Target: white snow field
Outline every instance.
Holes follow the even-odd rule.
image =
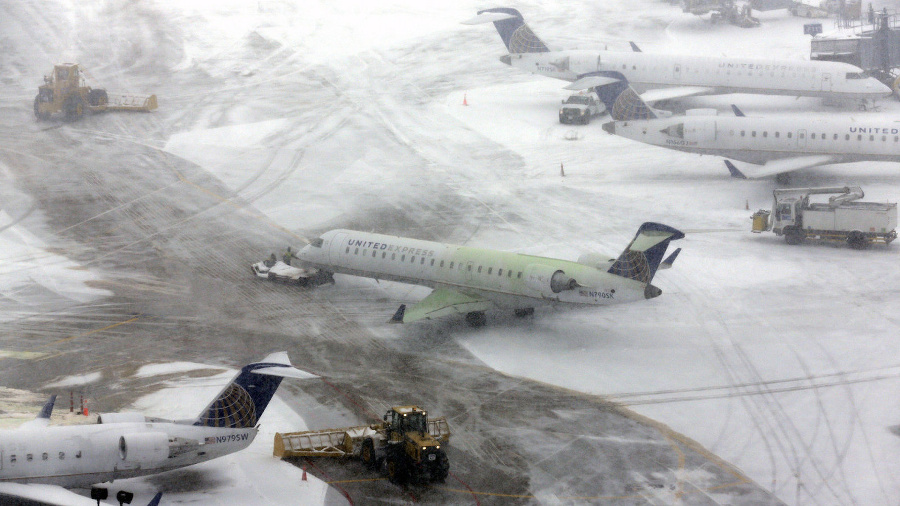
[[[862,251],[827,245],[789,246],[774,236],[749,233],[751,211],[769,205],[775,180],[733,181],[720,159],[674,152],[607,135],[601,128],[602,118],[583,128],[558,125],[557,112],[565,83],[523,74],[496,61],[506,51],[493,27],[458,24],[495,3],[416,1],[158,0],[139,7],[160,17],[159,38],[182,43],[179,62],[144,62],[128,43],[138,37],[124,24],[111,24],[108,34],[79,33],[74,38],[111,38],[124,53],[108,55],[152,75],[158,67],[176,74],[180,87],[170,85],[168,73],[154,83],[112,82],[110,88],[154,89],[162,107],[182,107],[181,132],[163,139],[137,139],[193,161],[232,187],[241,197],[285,229],[308,234],[356,224],[378,227],[378,209],[406,216],[404,235],[573,259],[588,250],[617,256],[643,221],[659,221],[687,232],[678,262],[653,280],[664,294],[650,301],[608,308],[537,314],[531,320],[490,319],[486,328],[452,331],[452,336],[486,364],[502,372],[618,400],[692,438],[789,504],[897,504],[900,500],[900,439],[888,429],[900,423],[900,354],[900,282],[898,245]],[[755,30],[711,24],[661,0],[564,1],[526,0],[513,4],[550,47],[627,49],[632,39],[645,51],[755,57],[806,58],[810,49],[801,20],[780,11],[759,14],[763,25]],[[271,434],[262,432],[246,451],[205,464],[201,488],[166,493],[163,504],[319,504],[327,486],[271,457]],[[798,171],[792,186],[861,185],[869,200],[896,201],[900,196],[900,163],[856,163]],[[741,95],[690,99],[691,106],[716,107],[725,115],[733,102],[748,113],[797,112],[891,119],[900,109],[897,102],[884,102],[878,114],[824,106],[817,100]],[[40,247],[26,234],[3,228],[12,218],[0,215],[0,247],[22,248],[22,268],[63,270],[51,292],[79,299],[103,295],[89,286],[92,275],[49,253],[41,267],[30,263]],[[350,285],[378,311],[361,317],[378,337],[394,338],[400,331],[384,322],[399,302],[413,303],[428,290],[337,276],[338,285]],[[183,407],[194,391],[181,383],[137,402],[136,407],[172,417],[164,408]],[[74,17],[115,17],[129,8],[119,3],[62,2]],[[276,399],[263,418],[264,431],[301,427],[303,420]],[[443,210],[449,235],[435,238],[435,228],[416,219],[424,208]],[[147,478],[115,483],[150,499],[156,482]],[[0,287],[12,291],[23,271],[0,264]],[[86,59],[62,46],[48,60]],[[212,80],[230,83],[211,92],[202,86]],[[334,287],[321,287],[322,297],[338,298]],[[197,89],[183,87],[193,78]]]
[[[621,401],[703,444],[789,504],[894,504],[900,501],[900,440],[887,429],[900,422],[900,408],[894,400],[900,387],[900,360],[896,351],[900,304],[897,246],[861,251],[826,245],[790,247],[774,236],[749,233],[751,211],[769,205],[774,180],[742,181],[730,179],[721,159],[674,152],[609,136],[600,129],[602,119],[582,128],[560,126],[555,118],[564,83],[507,69],[496,59],[505,52],[494,27],[457,25],[491,3],[312,3],[289,19],[277,20],[259,11],[257,33],[292,48],[334,94],[310,94],[297,100],[326,100],[306,118],[267,117],[247,111],[214,124],[196,120],[194,127],[169,139],[166,149],[204,165],[287,229],[308,231],[336,227],[369,207],[388,206],[406,209],[414,221],[416,208],[450,196],[482,211],[480,219],[448,210],[447,220],[460,219],[458,235],[444,240],[574,259],[583,250],[618,254],[642,221],[661,221],[687,232],[676,267],[657,276],[664,295],[651,301],[614,308],[539,314],[531,321],[498,323],[457,337],[468,350],[497,370]],[[644,51],[756,57],[806,58],[809,46],[800,21],[780,11],[761,14],[763,26],[753,30],[707,23],[663,2],[516,2],[537,35],[556,47],[627,47],[626,40],[636,40]],[[871,201],[900,198],[900,166],[891,162],[828,166],[796,173],[793,186],[860,184]],[[867,113],[823,106],[819,100],[741,96],[692,99],[691,104],[727,110],[731,102],[757,114],[788,111],[855,115],[865,122]],[[422,292],[402,286],[338,277],[338,283],[350,283],[397,302],[413,302]],[[392,334],[379,314],[371,322],[378,335]],[[885,101],[881,113],[896,113],[899,104]],[[427,237],[430,231],[412,228],[405,235]]]

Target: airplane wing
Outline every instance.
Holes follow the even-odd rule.
[[[756,179],[793,171],[836,162],[839,160],[835,157],[830,155],[813,155],[809,156],[792,157],[769,161],[763,165],[743,164],[739,170],[733,162],[726,160],[726,164],[733,177],[741,179]]]
[[[22,484],[3,481],[0,485],[0,503],[7,504],[6,500],[11,500],[13,504],[23,499],[40,504],[52,506],[97,506],[97,501],[71,492],[59,486],[42,484]]]
[[[607,85],[622,80],[617,78],[604,76],[592,75],[588,75],[573,82],[564,87],[564,89],[578,91]]]
[[[492,308],[493,304],[489,300],[471,296],[448,288],[438,287],[425,298],[405,311],[402,318],[402,323],[408,323],[424,319],[433,319],[476,311],[484,311]]]
[[[715,88],[710,87],[688,86],[680,86],[682,87],[662,88],[650,90],[640,95],[641,99],[647,103],[651,103],[666,100],[707,94],[711,94],[715,92]]]

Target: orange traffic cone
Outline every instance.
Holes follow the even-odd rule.
[[[462,105],[464,106],[468,106],[467,99],[467,95],[465,91],[464,93],[464,97]]]
[[[302,481],[307,481],[307,473],[305,465],[302,469],[303,469],[302,476]]]

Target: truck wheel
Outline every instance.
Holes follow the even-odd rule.
[[[803,241],[803,237],[800,231],[794,228],[784,230],[785,240],[787,244],[792,245],[798,245]]]
[[[81,99],[77,94],[74,94],[68,97],[64,103],[63,109],[65,114],[64,119],[70,122],[79,119],[83,114],[83,105]]]
[[[360,453],[361,459],[368,469],[373,470],[376,468],[377,460],[375,453],[374,445],[373,440],[369,438],[364,440]]]
[[[847,242],[850,247],[854,249],[861,250],[869,248],[869,242],[863,233],[855,231],[856,232],[852,232],[848,235]]]
[[[387,472],[390,482],[401,486],[408,481],[408,470],[406,464],[405,459],[402,455],[398,455],[399,452],[393,452],[387,456]]]
[[[447,455],[442,450],[438,455],[438,462],[434,466],[432,470],[431,477],[432,481],[436,481],[442,483],[444,483],[449,473],[450,464]]]

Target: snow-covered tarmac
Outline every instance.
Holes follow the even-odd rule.
[[[533,320],[496,322],[478,330],[453,330],[452,337],[486,364],[502,372],[615,399],[693,439],[790,504],[895,504],[900,502],[900,439],[888,429],[900,423],[900,358],[897,353],[900,306],[897,246],[860,251],[825,245],[788,246],[773,235],[750,235],[750,212],[769,205],[774,180],[740,181],[730,179],[721,159],[674,152],[605,135],[598,120],[584,128],[558,125],[556,115],[564,83],[522,74],[496,61],[505,51],[493,27],[458,24],[489,4],[469,2],[393,2],[156,2],[145,9],[167,21],[163,39],[180,43],[179,61],[166,63],[180,83],[227,82],[215,91],[179,88],[153,73],[159,62],[142,61],[145,80],[101,66],[99,56],[82,54],[63,42],[35,68],[42,70],[55,60],[88,60],[98,77],[158,93],[161,107],[183,108],[180,132],[163,137],[135,139],[190,160],[221,180],[280,227],[310,237],[324,229],[354,226],[417,237],[574,259],[583,252],[618,254],[642,221],[660,221],[687,232],[677,264],[654,280],[664,295],[651,301],[611,308],[537,314]],[[625,40],[636,40],[644,51],[804,59],[809,52],[801,21],[778,11],[761,15],[763,26],[753,30],[710,24],[663,2],[613,0],[600,3],[533,1],[516,4],[536,33],[553,46],[626,48]],[[278,505],[322,502],[320,482],[298,483],[297,469],[271,459],[271,434],[261,433],[247,452],[208,463],[205,488],[167,494],[164,503],[231,504],[236,496]],[[27,229],[11,225],[18,217],[0,216],[0,285],[8,297],[36,305],[46,293],[16,292],[39,256],[46,275],[36,277],[54,298],[85,301],[105,294],[90,283],[99,273],[81,268],[57,252],[44,252]],[[858,163],[798,171],[792,186],[861,185],[870,201],[900,199],[900,164]],[[355,287],[372,314],[354,315],[384,339],[397,339],[401,331],[383,322],[399,302],[412,302],[428,291],[338,276],[338,283]],[[792,111],[860,115],[855,110],[827,108],[816,100],[738,96],[693,99],[688,103],[725,109],[734,101],[749,113]],[[105,16],[123,22],[109,24],[113,62],[134,56],[124,49],[156,36],[130,34],[126,22],[134,12],[114,3],[103,8],[63,2],[74,18]],[[263,418],[263,430],[303,425],[298,415],[276,403]],[[16,66],[11,74],[30,107],[31,87],[40,78]],[[154,395],[135,404],[151,411],[173,404]],[[419,219],[422,209],[444,214],[444,227]],[[289,482],[289,488],[272,496],[240,485],[259,482],[268,491]],[[133,488],[150,496],[160,482],[148,479]],[[886,101],[878,118],[900,112],[900,104]],[[385,209],[404,216],[404,221],[379,221]],[[96,41],[98,35],[76,30],[71,39]],[[193,413],[147,413],[181,418]],[[324,286],[323,299],[340,295]],[[425,322],[420,329],[446,328]]]

